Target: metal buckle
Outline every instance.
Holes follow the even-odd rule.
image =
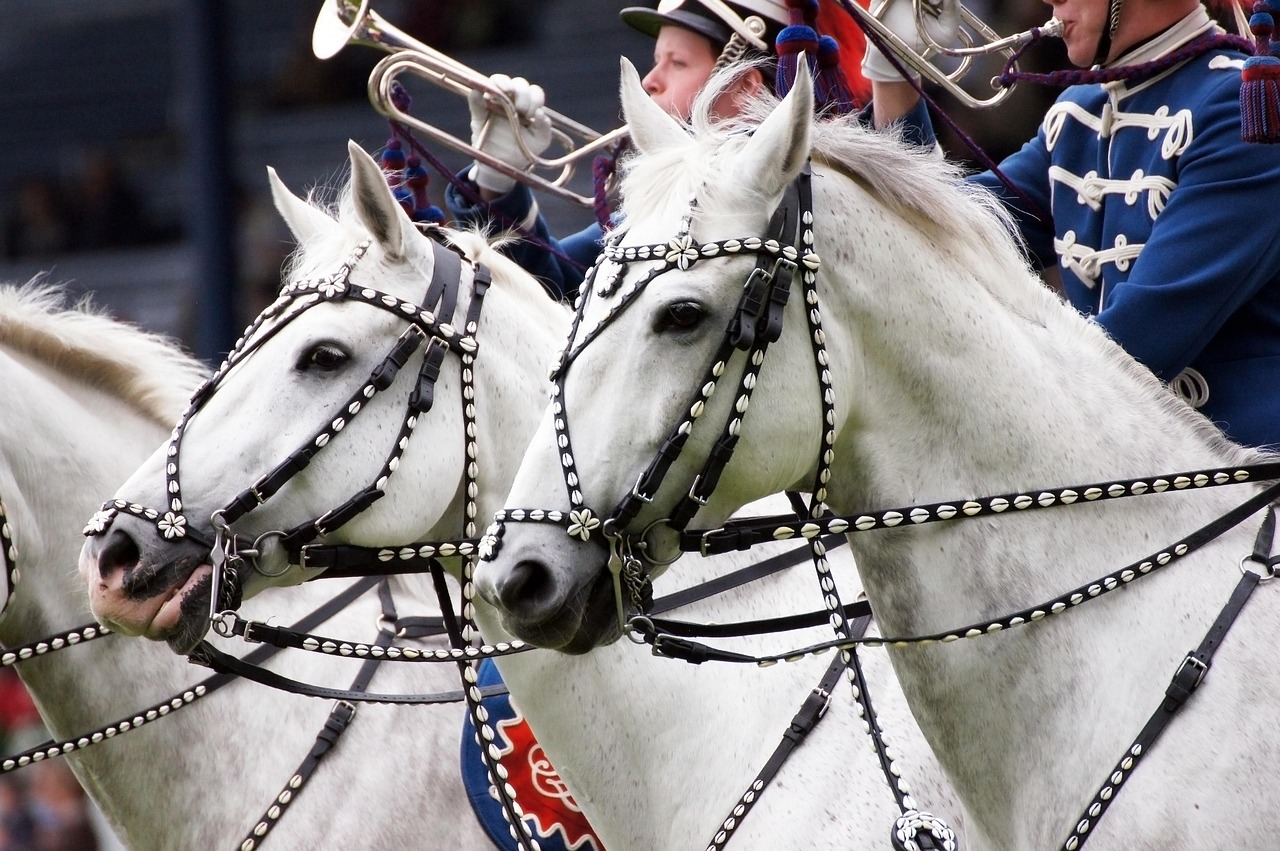
[[[645,474],[641,472],[632,488],[631,494],[633,497],[646,504],[651,504],[654,498],[655,497],[641,493],[639,489]]]
[[[1177,674],[1175,674],[1175,680],[1182,675],[1188,666],[1198,669],[1194,682],[1187,688],[1189,690],[1198,686],[1203,680],[1208,670],[1208,665],[1204,662],[1195,657],[1193,653],[1188,653],[1182,662]]]

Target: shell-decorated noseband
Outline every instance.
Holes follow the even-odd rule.
[[[420,416],[431,410],[436,382],[447,351],[463,357],[463,396],[473,398],[471,367],[477,348],[476,333],[484,294],[491,280],[487,267],[467,261],[431,229],[434,271],[421,305],[370,287],[354,285],[349,278],[372,244],[363,240],[332,274],[284,285],[275,301],[254,320],[234,346],[221,366],[195,393],[168,441],[165,471],[168,505],[160,509],[120,499],[108,500],[83,529],[86,536],[102,535],[118,513],[127,513],[148,521],[165,540],[188,538],[212,549],[215,570],[214,610],[239,607],[238,565],[247,561],[260,571],[255,559],[263,539],[277,536],[291,563],[305,565],[307,544],[340,528],[384,495],[388,479],[396,470]],[[180,461],[183,437],[190,422],[223,383],[226,375],[297,317],[317,305],[346,300],[364,303],[403,319],[407,325],[359,388],[330,414],[326,422],[306,443],[212,514],[215,540],[208,540],[196,530],[185,513],[180,482]],[[232,524],[263,504],[303,469],[378,394],[391,386],[411,356],[425,344],[426,351],[398,433],[376,478],[354,496],[318,517],[283,531],[268,532],[252,542],[240,538],[231,530]],[[464,261],[472,267],[470,304],[461,329],[451,324],[457,305]],[[468,500],[468,535],[473,535],[475,507]],[[468,462],[474,466],[475,453],[469,437]]]
[[[708,500],[732,455],[768,345],[779,338],[785,309],[797,271],[808,302],[816,312],[815,280],[821,262],[814,249],[810,169],[806,166],[773,212],[765,235],[700,243],[691,233],[698,202],[694,198],[674,237],[664,243],[625,247],[609,242],[584,281],[566,348],[552,370],[552,411],[557,447],[569,502],[568,510],[509,508],[499,511],[479,546],[482,560],[497,553],[507,522],[548,522],[563,525],[569,535],[585,542],[598,536],[608,546],[620,617],[625,626],[626,611],[646,611],[651,599],[652,570],[675,559],[659,557],[649,542],[649,531],[662,524],[681,531]],[[565,378],[571,364],[661,274],[687,271],[706,260],[754,254],[758,262],[748,275],[726,331],[680,418],[634,485],[611,512],[604,514],[585,504],[573,450],[565,403]],[[737,351],[746,355],[738,382],[737,397],[718,438],[691,486],[664,517],[637,531],[631,527],[643,508],[650,505]],[[586,310],[592,298],[615,298],[598,323],[584,330]],[[656,264],[623,289],[624,272],[629,265],[644,262]]]

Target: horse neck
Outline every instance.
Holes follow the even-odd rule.
[[[1250,456],[1220,440],[1094,326],[1057,301],[1015,262],[969,268],[914,235],[885,236],[860,243],[864,255],[880,244],[893,246],[893,264],[870,256],[857,258],[868,279],[839,280],[841,247],[820,245],[829,277],[822,292],[841,423],[837,449],[830,504],[840,514],[1185,471],[1241,463]],[[1107,765],[1143,724],[1146,702],[1121,699],[1126,694],[1162,694],[1177,655],[1196,645],[1213,614],[1205,600],[1225,600],[1238,572],[1178,564],[1175,577],[1135,582],[1127,591],[1008,634],[933,647],[891,650],[913,711],[981,822],[1010,824],[1031,816],[1007,810],[1033,800],[1056,812],[1100,777],[1026,772],[1031,763]],[[851,536],[862,578],[883,630],[890,635],[917,635],[951,630],[1034,606],[1167,546],[1249,496],[1238,488],[1218,488]],[[1072,737],[1100,711],[1080,695],[1092,693],[1116,732],[1112,740],[1091,742],[1087,755]],[[1242,528],[1198,558],[1231,562],[1248,552],[1254,528]],[[1038,847],[1048,838],[1002,837],[1016,847]],[[894,280],[874,278],[880,269],[894,269]],[[993,727],[1008,731],[999,742],[988,733]],[[1036,755],[1019,749],[1035,741]]]

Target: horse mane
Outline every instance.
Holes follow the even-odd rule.
[[[209,373],[204,364],[186,353],[171,339],[110,317],[84,297],[69,305],[66,290],[37,277],[23,285],[7,284],[0,287],[0,342],[64,374],[115,397],[161,425],[170,426],[180,418],[192,392]]]

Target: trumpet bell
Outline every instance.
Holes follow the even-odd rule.
[[[369,14],[369,0],[361,0],[357,3],[353,3],[349,0],[325,0],[314,24],[312,36],[312,52],[319,60],[327,60],[336,55],[350,43],[366,43],[367,37],[363,30]]]

